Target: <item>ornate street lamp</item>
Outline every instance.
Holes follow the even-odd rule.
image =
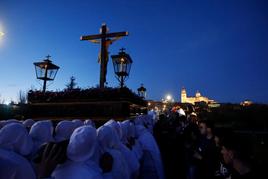
[[[44,62],[36,62],[34,63],[36,74],[37,79],[42,80],[44,81],[43,86],[43,92],[47,91],[46,90],[46,85],[47,81],[52,81],[54,80],[58,70],[60,67],[56,66],[58,65],[53,64],[51,60],[48,58],[52,57],[48,55],[45,60],[42,61]]]
[[[140,88],[139,86],[138,90],[137,88],[138,94],[141,98],[145,99],[146,95],[146,89],[143,85],[142,83]]]
[[[111,57],[113,62],[114,70],[117,79],[120,83],[120,86],[121,88],[124,87],[124,83],[129,76],[130,71],[131,67],[131,66],[133,62],[131,58],[128,54],[123,51],[126,49],[122,48],[118,54],[119,55],[112,55]]]

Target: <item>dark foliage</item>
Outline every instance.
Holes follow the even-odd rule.
[[[32,91],[32,90],[28,92],[28,102],[31,103],[41,103],[48,102],[52,103],[63,102],[81,102],[102,101],[118,101],[127,100],[132,102],[136,104],[144,105],[146,104],[144,100],[142,99],[136,94],[129,89],[127,88],[106,88],[102,89],[98,88],[89,88],[87,89],[77,89],[61,91],[54,92],[52,91],[48,91],[44,93],[40,91]]]

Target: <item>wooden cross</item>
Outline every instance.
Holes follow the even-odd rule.
[[[48,55],[46,56],[47,60],[50,60],[50,57],[52,56]]]
[[[108,49],[111,44],[115,41],[123,37],[128,35],[128,32],[122,32],[108,33],[108,29],[106,25],[107,24],[102,24],[100,34],[92,35],[81,36],[80,40],[86,40],[95,43],[101,44],[101,49],[99,57],[100,67],[100,85],[99,83],[100,88],[104,88],[104,85],[106,81],[107,68],[108,60]]]
[[[120,51],[123,52],[127,49],[124,48],[121,48]]]

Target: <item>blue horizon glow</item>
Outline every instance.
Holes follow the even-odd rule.
[[[171,94],[177,102],[180,97],[180,91],[183,86],[187,89],[189,96],[193,96],[198,89],[203,95],[221,102],[240,102],[247,99],[260,103],[268,103],[268,18],[268,2],[264,0],[228,0],[224,1],[210,0],[199,1],[153,0],[138,1],[114,0],[100,2],[76,1],[71,0],[63,1],[13,0],[0,0],[0,32],[2,31],[6,34],[0,38],[0,61],[1,65],[0,76],[0,94],[6,101],[17,100],[19,90],[27,91],[32,87],[42,89],[36,79],[33,62],[43,60],[49,53],[53,62],[61,67],[52,85],[48,86],[49,90],[63,89],[72,75],[76,77],[78,85],[83,88],[95,86],[99,83],[99,65],[97,61],[100,45],[80,40],[81,35],[97,34],[102,23],[106,23],[111,32],[128,31],[129,35],[112,44],[109,50],[109,56],[117,53],[124,46],[134,61],[130,73],[130,77],[125,84],[135,92],[142,82],[147,89],[148,99],[161,100],[167,94]],[[109,86],[119,86],[114,75],[111,58],[108,65],[107,81]]]

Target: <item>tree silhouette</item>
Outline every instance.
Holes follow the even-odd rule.
[[[18,103],[21,104],[26,104],[27,100],[27,96],[26,93],[21,90],[20,89],[18,96]]]
[[[2,97],[0,93],[0,104],[5,104],[5,99],[3,98]]]
[[[67,90],[71,90],[75,89],[75,88],[77,84],[75,81],[77,79],[73,76],[71,76],[70,79],[69,83],[67,84],[66,85]]]

